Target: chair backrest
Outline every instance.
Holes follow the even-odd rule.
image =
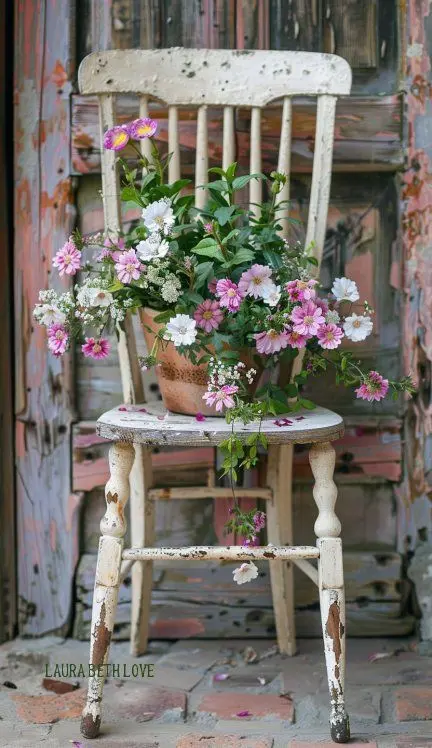
[[[168,107],[168,151],[173,154],[169,166],[169,181],[180,178],[180,151],[178,127],[178,106],[197,107],[196,167],[195,172],[195,204],[202,208],[206,201],[206,191],[199,187],[207,182],[208,156],[207,106],[223,107],[223,168],[235,160],[235,107],[251,107],[250,158],[250,172],[261,172],[261,111],[264,106],[277,99],[282,99],[280,143],[277,170],[287,175],[287,181],[278,198],[283,204],[278,215],[285,234],[287,230],[291,144],[292,100],[293,96],[317,96],[317,110],[315,143],[306,237],[306,246],[313,242],[315,255],[320,263],[324,243],[330,190],[336,101],[338,96],[350,94],[351,85],[351,68],[345,60],[333,55],[317,53],[274,51],[214,50],[171,48],[156,50],[118,50],[91,53],[82,61],[79,71],[79,87],[82,94],[97,94],[99,102],[101,142],[105,131],[116,124],[116,95],[130,93],[139,95],[140,117],[149,116],[149,101],[155,99]],[[137,360],[135,339],[130,318],[126,323],[126,333],[120,336],[119,353],[124,402],[142,402],[144,397],[141,374]],[[113,233],[121,229],[118,175],[116,167],[116,152],[102,149],[102,184],[105,224]],[[249,188],[250,209],[256,211],[255,204],[261,201],[261,181],[252,179]],[[145,139],[141,144],[143,155],[150,157],[150,143]]]

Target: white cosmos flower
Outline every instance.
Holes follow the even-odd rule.
[[[331,291],[338,301],[343,301],[345,300],[353,302],[357,301],[360,297],[356,283],[348,278],[343,277],[341,278],[336,278],[333,284]]]
[[[258,569],[256,565],[252,562],[244,563],[233,571],[233,579],[238,585],[243,584],[248,582],[254,579],[258,576]]]
[[[142,214],[145,226],[148,228],[151,233],[161,232],[166,235],[170,233],[175,221],[175,219],[171,205],[171,201],[167,198],[162,198],[143,209]]]
[[[113,297],[111,293],[103,289],[93,287],[84,286],[79,291],[77,295],[77,300],[80,305],[84,307],[107,307],[111,305],[113,301]]]
[[[161,238],[159,233],[152,234],[145,240],[140,241],[135,247],[138,257],[144,262],[148,262],[156,258],[163,258],[169,250],[169,243],[165,240]]]
[[[340,320],[340,316],[336,310],[329,310],[325,315],[325,319],[327,324],[338,324]]]
[[[191,345],[195,340],[197,334],[196,325],[196,321],[187,315],[183,314],[177,314],[176,316],[170,319],[166,326],[166,330],[165,339],[172,341],[176,347],[183,345]]]
[[[53,324],[63,324],[66,319],[66,315],[57,307],[53,304],[43,304],[38,307],[37,311],[37,315],[38,319],[42,325],[49,326]]]
[[[267,287],[264,295],[263,296],[263,301],[267,304],[272,307],[276,306],[279,302],[281,297],[281,291],[280,286],[273,285],[271,288]]]
[[[365,315],[361,316],[353,313],[352,315],[346,318],[343,327],[346,337],[355,342],[363,341],[369,336],[373,328],[373,323],[370,317]]]

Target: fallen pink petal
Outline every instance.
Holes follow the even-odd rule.
[[[221,682],[226,680],[231,676],[227,673],[218,673],[213,676],[213,680],[216,682]]]
[[[196,421],[201,422],[205,421],[206,419],[206,418],[203,413],[199,412],[198,412],[195,417]]]
[[[252,716],[251,712],[247,711],[249,710],[246,710],[236,713],[237,718],[238,717],[242,717],[240,718]]]

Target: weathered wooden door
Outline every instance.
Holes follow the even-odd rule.
[[[404,76],[409,75],[412,88],[407,100],[422,127],[428,89],[423,20],[429,13],[427,0],[410,0],[405,13],[395,0],[216,0],[181,2],[141,0],[109,0],[103,3],[62,0],[54,9],[44,0],[33,3],[17,2],[17,40],[30,46],[18,75],[18,118],[27,148],[21,162],[34,164],[30,179],[19,172],[18,231],[15,262],[23,269],[23,261],[35,263],[50,255],[74,221],[73,206],[82,232],[98,231],[103,225],[100,186],[100,158],[96,103],[73,93],[76,64],[90,51],[111,48],[184,46],[291,49],[334,52],[346,58],[354,70],[353,96],[338,103],[332,191],[322,281],[328,288],[331,276],[343,274],[353,277],[376,311],[376,330],[371,343],[360,353],[367,363],[395,376],[402,371],[401,346],[416,361],[416,345],[402,338],[403,249],[415,258],[417,220],[430,221],[414,207],[410,227],[401,214],[401,178],[409,183],[409,198],[419,200],[414,182],[401,174],[404,168]],[[102,485],[106,476],[105,447],[94,435],[93,423],[100,412],[121,401],[120,379],[115,355],[102,367],[77,358],[74,368],[55,369],[41,357],[39,333],[29,331],[28,310],[35,297],[25,274],[17,287],[17,343],[28,368],[19,363],[18,458],[18,524],[22,545],[31,529],[31,544],[21,560],[22,633],[41,633],[70,621],[73,569],[79,551],[75,631],[80,637],[88,633],[88,611],[100,514]],[[401,484],[403,404],[390,401],[378,408],[352,400],[351,394],[324,384],[309,394],[321,404],[337,407],[346,418],[347,434],[338,448],[338,477],[345,534],[348,612],[351,633],[404,633],[412,630],[413,619],[406,605],[402,566],[406,524],[401,495],[409,496],[410,485]],[[223,568],[204,567],[192,578],[182,569],[174,576],[161,568],[155,581],[156,618],[154,635],[270,635],[274,632],[265,568],[259,586],[239,598]],[[159,542],[171,545],[219,541],[227,507],[206,502],[184,502],[175,507],[161,502],[158,508]],[[304,220],[313,147],[314,109],[306,102],[294,108],[292,180],[293,215]],[[303,451],[296,454],[295,509],[296,543],[313,542],[303,528],[313,526],[309,471]],[[297,596],[299,635],[319,631],[313,589],[302,580]],[[263,122],[264,171],[276,166],[277,141],[276,110],[270,108]],[[195,123],[189,112],[181,112],[182,163],[192,170],[194,161]],[[237,159],[247,165],[249,112],[237,111]],[[207,471],[211,455],[191,453],[182,457],[183,468],[176,467],[177,475]],[[218,112],[211,113],[211,155],[216,163],[220,157]],[[123,589],[117,632],[126,636],[129,617],[128,590]],[[179,465],[178,456],[155,455],[156,478],[168,482],[162,464]],[[413,174],[428,168],[421,157],[415,173],[415,132],[408,131]],[[162,109],[156,109],[161,141],[167,140],[167,126]],[[75,523],[80,496],[83,500],[83,530],[79,539]],[[47,476],[61,458],[63,477],[54,483]],[[130,118],[134,111],[126,98],[119,109],[119,118]],[[411,264],[407,268],[418,298],[422,287]],[[26,115],[42,101],[42,109],[36,126]],[[75,420],[73,455],[68,449],[71,421]],[[157,384],[146,380],[147,395],[157,397]],[[40,574],[53,580],[40,594]],[[45,426],[47,402],[55,432]],[[32,231],[37,224],[38,252],[32,248]],[[41,286],[48,277],[46,264],[36,280]],[[37,555],[43,546],[45,553],[41,568]],[[33,407],[38,393],[42,409]],[[424,441],[416,453],[428,452]],[[50,178],[44,183],[44,168],[48,168]],[[76,21],[76,46],[71,30]],[[71,469],[72,485],[64,477]]]

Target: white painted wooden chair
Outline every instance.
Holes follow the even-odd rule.
[[[107,664],[120,582],[132,564],[132,654],[142,654],[147,646],[152,580],[152,562],[156,559],[269,559],[278,646],[282,653],[295,654],[293,562],[319,586],[328,677],[331,697],[331,733],[336,743],[349,740],[349,725],[344,704],[345,635],[345,612],[340,524],[334,512],[337,491],[333,479],[335,455],[331,442],[344,432],[341,416],[321,408],[307,413],[288,430],[279,429],[270,418],[263,426],[269,440],[267,487],[245,490],[242,494],[267,500],[268,538],[273,548],[209,547],[154,549],[154,502],[159,492],[153,489],[149,446],[162,444],[217,445],[227,432],[224,419],[206,419],[205,428],[190,417],[170,415],[163,421],[157,418],[161,411],[147,405],[145,414],[132,406],[145,400],[130,318],[118,344],[124,400],[131,405],[129,411],[114,409],[98,419],[98,433],[114,441],[110,451],[111,476],[106,487],[107,512],[102,520],[93,605],[90,663],[96,666]],[[293,96],[317,96],[317,123],[306,244],[314,243],[315,256],[320,263],[324,241],[330,189],[336,97],[350,93],[351,71],[346,61],[333,55],[300,52],[173,49],[157,50],[120,50],[90,54],[82,63],[78,74],[81,94],[96,94],[99,98],[101,134],[116,123],[115,100],[118,94],[130,93],[139,95],[140,116],[148,116],[149,99],[165,103],[168,108],[168,149],[173,155],[169,165],[169,181],[180,178],[180,153],[178,131],[178,106],[197,107],[196,206],[201,207],[205,204],[208,161],[207,134],[207,106],[223,107],[223,167],[235,160],[235,107],[251,107],[250,172],[261,171],[261,110],[266,104],[281,98],[281,129],[278,170],[289,176],[291,143],[292,100]],[[315,480],[314,497],[320,512],[315,527],[317,547],[292,547],[292,455],[294,443],[311,443],[310,460]],[[102,151],[103,204],[106,225],[112,233],[121,229],[119,190],[114,151]],[[99,730],[104,676],[90,678],[87,704],[83,712],[82,733],[95,738]],[[124,506],[130,494],[132,550],[122,549],[125,531]],[[192,487],[187,490],[190,497],[227,497],[227,489]],[[251,211],[261,199],[261,182],[253,179],[250,184]],[[289,210],[286,202],[279,213],[285,234]],[[289,178],[278,200],[289,200]],[[141,141],[142,153],[150,158],[149,141]],[[309,562],[307,558],[317,558],[319,571]],[[298,356],[294,376],[302,364]],[[242,429],[247,436],[252,426]]]

